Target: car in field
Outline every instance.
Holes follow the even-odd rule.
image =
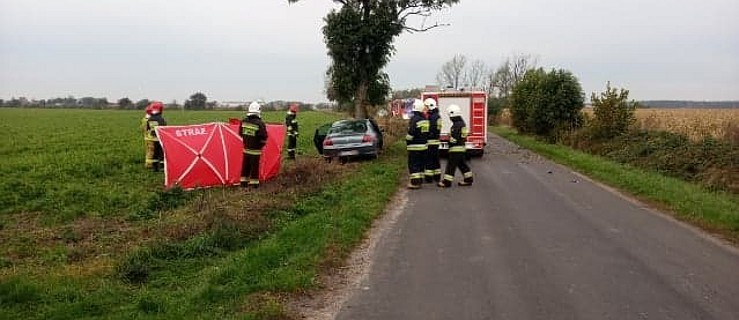
[[[377,158],[383,146],[383,135],[382,131],[374,120],[368,119],[350,119],[346,120],[339,120],[329,125],[325,125],[318,128],[314,137],[314,142],[319,152],[329,161],[333,158],[338,158],[343,164],[351,158],[362,157]]]

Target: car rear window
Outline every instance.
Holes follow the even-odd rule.
[[[340,122],[334,124],[330,129],[329,133],[362,133],[366,132],[367,128],[365,122]]]

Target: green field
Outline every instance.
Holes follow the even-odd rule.
[[[289,313],[284,307],[285,297],[314,288],[322,270],[340,265],[396,190],[405,167],[404,148],[389,135],[388,147],[378,161],[327,164],[317,155],[311,138],[316,127],[342,117],[334,113],[300,112],[299,160],[284,162],[280,174],[256,191],[245,192],[237,188],[216,188],[187,192],[163,189],[163,174],[143,169],[144,146],[138,126],[142,112],[128,111],[40,110],[0,109],[0,124],[10,137],[0,144],[2,183],[0,230],[0,319],[259,319],[283,317]],[[169,124],[188,124],[219,121],[242,116],[243,112],[175,112],[164,112]],[[268,112],[263,115],[267,122],[282,123],[284,112]],[[402,132],[402,126],[386,126],[387,132]]]
[[[43,213],[46,220],[67,221],[80,216],[100,216],[104,217],[134,214],[146,209],[150,202],[156,200],[158,190],[163,183],[163,174],[156,174],[143,169],[144,148],[139,126],[143,112],[135,111],[43,110],[0,109],[0,126],[6,138],[0,141],[0,174],[2,178],[0,186],[0,214],[33,213]],[[174,111],[163,114],[170,125],[175,125],[211,122],[243,117],[243,112],[190,112]],[[301,112],[299,118],[303,130],[299,140],[299,153],[317,154],[311,140],[313,131],[317,125],[336,119],[337,115],[314,112]],[[268,112],[263,115],[266,122],[283,123],[284,112]]]

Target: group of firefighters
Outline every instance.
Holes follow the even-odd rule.
[[[268,135],[265,123],[261,120],[261,105],[258,101],[254,101],[248,107],[246,117],[241,122],[239,133],[243,141],[243,151],[242,170],[240,180],[240,186],[246,188],[259,188],[259,167],[262,151],[267,142]],[[141,126],[144,136],[146,151],[145,167],[157,172],[164,163],[163,149],[156,133],[156,127],[167,125],[162,115],[164,106],[161,102],[153,102],[145,108],[145,115],[142,121]],[[297,118],[298,104],[291,104],[288,109],[285,124],[287,128],[288,144],[288,159],[295,159],[298,131],[298,123]]]
[[[406,140],[408,155],[409,180],[408,189],[420,189],[423,183],[437,183],[438,187],[446,188],[451,187],[457,167],[461,172],[464,179],[457,184],[463,186],[470,186],[473,182],[473,175],[466,161],[466,139],[468,135],[468,130],[461,114],[460,107],[456,105],[450,105],[447,109],[447,114],[452,123],[449,136],[448,162],[443,177],[439,159],[440,135],[442,127],[442,121],[436,101],[432,98],[428,98],[423,101],[415,98],[413,105],[413,114],[409,121],[408,130]]]
[[[409,121],[406,139],[410,180],[408,185],[409,189],[420,189],[423,183],[435,183],[441,188],[451,187],[457,167],[461,172],[464,180],[457,184],[463,186],[471,186],[474,177],[466,161],[466,141],[468,130],[457,105],[450,105],[447,109],[447,114],[452,123],[449,138],[448,161],[443,177],[439,157],[440,137],[442,121],[436,101],[431,97],[425,100],[415,99],[413,105],[413,114]],[[255,100],[248,107],[246,116],[241,122],[239,133],[243,140],[243,159],[240,186],[246,188],[258,188],[260,183],[259,178],[259,164],[263,149],[267,142],[268,136],[266,126],[261,117],[261,104]],[[145,108],[145,116],[141,122],[146,148],[146,167],[158,172],[165,162],[162,148],[156,133],[156,127],[167,125],[162,115],[164,106],[161,102],[153,102]],[[288,145],[287,150],[289,159],[295,159],[297,140],[299,133],[297,117],[298,104],[290,104],[285,120],[287,129]]]

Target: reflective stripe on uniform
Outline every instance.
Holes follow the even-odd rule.
[[[425,170],[424,173],[425,176],[433,176],[434,174],[433,170]]]
[[[240,182],[247,182],[248,180],[248,178],[246,177],[241,177],[240,180]]]
[[[409,134],[406,135],[406,140],[412,140],[413,138],[413,136]]]
[[[464,178],[469,178],[473,177],[473,176],[472,172],[467,172],[463,174]]]
[[[427,150],[427,145],[425,144],[409,144],[411,145],[407,145],[407,150],[410,151],[423,151]]]
[[[436,139],[431,139],[433,140],[428,140],[428,145],[440,145],[440,140]]]
[[[455,180],[454,179],[454,176],[446,174],[444,176],[444,180],[451,181]]]
[[[255,136],[257,131],[258,131],[259,127],[258,125],[244,122],[243,124],[242,122],[242,134],[244,135],[251,136]]]
[[[260,183],[258,179],[249,179],[248,184],[251,185],[259,185],[259,183]]]
[[[430,124],[428,120],[421,120],[416,123],[416,127],[423,133],[425,133],[429,132],[430,126]]]
[[[261,155],[262,153],[262,151],[260,150],[255,150],[245,149],[243,150],[244,154],[253,155]]]
[[[466,150],[465,146],[453,146],[449,148],[449,152],[465,152]]]
[[[414,173],[410,174],[410,178],[413,179],[422,179],[424,177],[423,173],[419,173],[421,172],[417,173]]]
[[[461,130],[461,135],[464,139],[465,138],[468,136],[468,129],[467,127],[463,127]]]
[[[433,169],[434,175],[441,175],[442,171],[441,169],[435,169],[434,171]]]

